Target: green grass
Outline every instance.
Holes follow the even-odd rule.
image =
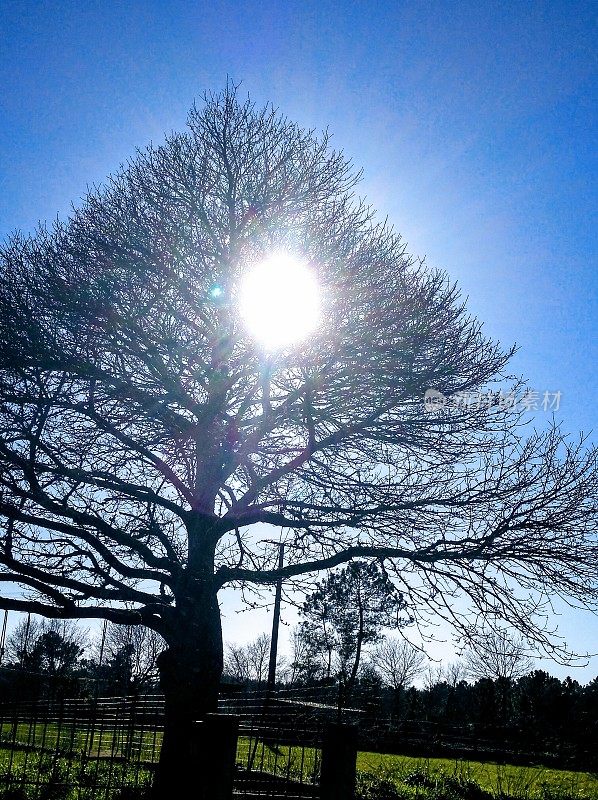
[[[71,753],[84,753],[93,757],[116,757],[126,755],[131,758],[151,760],[152,756],[159,753],[162,735],[161,731],[132,731],[117,728],[107,729],[98,724],[92,732],[72,724],[42,723],[20,723],[15,726],[5,722],[0,724],[0,748],[3,743],[8,750],[14,743],[19,748],[33,748],[54,751],[58,750]]]
[[[276,746],[272,747],[260,740],[256,741],[245,737],[240,737],[238,741],[236,760],[237,765],[245,769],[249,768],[293,779],[302,778],[305,783],[311,782],[313,776],[318,774],[321,757],[320,751],[314,748],[295,746]]]
[[[50,796],[59,800],[84,800],[95,797],[93,783],[118,787],[145,786],[152,775],[148,769],[131,767],[124,763],[125,757],[148,760],[159,752],[160,737],[151,732],[135,732],[131,738],[122,731],[97,729],[92,736],[74,726],[58,726],[53,723],[44,725],[0,725],[0,800],[4,800],[2,789],[11,777],[11,785],[35,783],[39,774],[47,785],[61,786],[78,784],[82,789],[57,788],[54,794],[31,789],[21,796],[27,800],[43,800]],[[425,759],[360,751],[356,765],[362,777],[363,797],[383,800],[386,796],[373,788],[376,782],[387,781],[397,788],[396,797],[437,800],[475,797],[475,786],[497,798],[513,798],[517,800],[598,800],[598,777],[584,772],[445,759]],[[321,755],[318,749],[293,746],[271,746],[263,742],[239,737],[236,761],[239,766],[310,782],[319,771]],[[11,751],[10,744],[15,736],[20,747]],[[58,747],[62,750],[58,757],[49,753]],[[106,790],[100,790],[96,796],[106,797]],[[471,791],[466,793],[467,784]]]
[[[535,767],[527,767],[470,761],[442,759],[425,759],[365,752],[359,752],[357,762],[358,770],[389,780],[399,787],[406,787],[405,779],[418,774],[426,775],[433,781],[448,777],[458,778],[464,782],[472,781],[495,797],[505,796],[525,800],[543,800],[554,797],[570,800],[598,800],[598,778],[590,773]],[[417,795],[417,786],[414,794],[405,790],[405,797],[426,797],[426,793]]]
[[[41,723],[20,723],[15,726],[5,722],[0,727],[0,800],[110,800],[142,798],[144,792],[150,784],[152,773],[144,764],[135,764],[138,759],[142,762],[158,755],[161,736],[149,731],[129,731],[115,727],[111,731],[98,724],[93,732],[73,724]]]
[[[453,778],[465,783],[471,781],[494,797],[515,798],[519,800],[598,800],[598,777],[586,772],[578,772],[548,768],[540,766],[526,767],[483,762],[443,759],[426,759],[361,751],[356,759],[359,772],[372,774],[383,780],[388,780],[398,787],[405,798],[418,798],[437,797],[444,779]],[[305,782],[319,769],[320,752],[312,748],[306,748],[282,746],[274,749],[258,741],[253,760],[253,768],[297,778],[303,772]],[[249,739],[240,738],[237,753],[237,763],[246,767],[251,758],[253,745]],[[410,786],[405,782],[422,774],[438,786],[435,794],[420,786]]]
[[[133,768],[126,764],[105,760],[89,760],[84,757],[63,758],[32,752],[0,750],[0,800],[67,800],[117,800],[121,798],[143,798],[151,783],[152,774],[147,770]]]

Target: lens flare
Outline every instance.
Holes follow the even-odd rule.
[[[284,253],[275,253],[248,269],[241,282],[239,296],[239,310],[249,332],[265,349],[279,349],[300,341],[316,328],[320,318],[320,291],[316,278],[306,263],[291,255]]]

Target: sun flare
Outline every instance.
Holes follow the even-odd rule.
[[[320,317],[320,291],[316,278],[306,263],[290,254],[275,253],[248,269],[241,282],[239,296],[239,307],[241,315],[251,335],[266,349],[279,349],[302,340],[316,328]]]

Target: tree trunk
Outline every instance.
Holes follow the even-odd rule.
[[[204,797],[202,782],[215,778],[197,762],[197,752],[192,756],[192,735],[193,723],[204,718],[206,714],[217,710],[219,685],[223,667],[223,648],[220,613],[216,592],[199,590],[194,586],[193,596],[188,596],[178,603],[168,630],[164,635],[169,647],[158,657],[160,685],[165,697],[165,711],[164,734],[158,771],[154,784],[153,800],[171,800],[176,787],[190,779],[198,798]],[[188,773],[192,768],[192,776]]]
[[[361,601],[361,594],[358,590],[358,600],[359,624],[357,634],[355,655],[351,672],[346,682],[344,689],[343,706],[346,706],[348,703],[354,688],[360,663],[364,636],[365,636],[364,625],[363,605]]]

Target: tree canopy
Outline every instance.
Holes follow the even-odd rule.
[[[222,644],[217,593],[224,586],[268,585],[280,578],[297,580],[356,558],[379,560],[420,620],[441,615],[467,636],[476,622],[506,621],[544,648],[559,646],[545,626],[554,596],[595,609],[598,559],[596,449],[563,437],[556,428],[523,435],[519,411],[503,401],[501,392],[521,387],[507,375],[512,350],[490,340],[468,313],[456,287],[445,274],[409,256],[399,234],[354,192],[361,175],[343,154],[331,148],[329,136],[302,129],[270,107],[257,108],[230,86],[189,113],[187,129],[141,151],[101,186],[92,188],[70,217],[30,236],[15,233],[0,250],[0,583],[21,588],[22,597],[1,596],[0,606],[61,618],[94,617],[149,626],[162,635],[168,648],[159,661],[162,685],[180,722],[213,705],[222,668]],[[291,253],[307,263],[322,292],[321,323],[310,336],[296,344],[265,352],[249,333],[238,311],[238,286],[248,267],[275,252]],[[432,388],[448,398],[444,407],[427,408],[423,395]],[[484,391],[485,403],[456,403],[455,398]],[[279,529],[285,544],[286,565],[277,568]]]
[[[314,666],[318,666],[321,677],[328,679],[334,678],[339,683],[339,707],[347,703],[355,684],[365,647],[381,640],[383,628],[398,627],[410,621],[404,613],[406,603],[403,597],[386,574],[377,563],[355,560],[343,568],[330,572],[326,578],[318,583],[314,591],[308,595],[301,609],[300,635],[304,642],[304,674],[308,675]]]

